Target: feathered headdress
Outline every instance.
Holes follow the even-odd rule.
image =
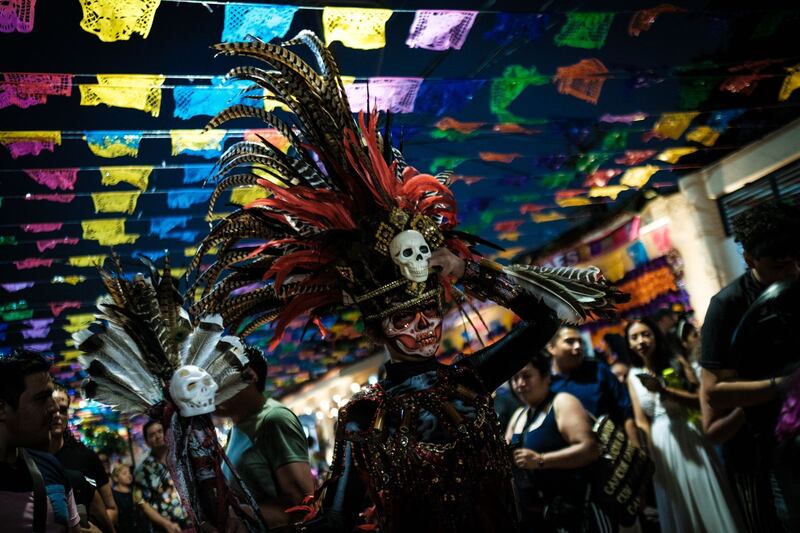
[[[196,279],[188,295],[198,295],[191,313],[221,313],[227,325],[244,337],[265,324],[276,320],[275,343],[290,320],[304,313],[315,315],[342,304],[356,304],[368,322],[436,300],[442,307],[452,294],[450,283],[435,273],[428,275],[427,261],[432,251],[444,246],[464,258],[472,257],[472,246],[482,240],[456,230],[457,205],[449,186],[449,172],[435,176],[421,173],[405,163],[401,153],[390,146],[388,125],[381,135],[376,113],[353,117],[334,57],[312,32],[304,31],[280,45],[260,41],[219,44],[214,47],[220,54],[246,56],[265,62],[270,70],[252,66],[236,67],[227,76],[251,81],[293,112],[287,121],[259,107],[235,104],[211,120],[208,129],[237,118],[258,118],[285,137],[290,149],[285,153],[263,136],[259,142],[242,141],[233,145],[219,158],[212,179],[219,180],[210,202],[209,216],[221,194],[232,187],[247,185],[263,187],[266,197],[253,201],[220,221],[202,242],[190,267],[191,272],[212,249],[218,250],[215,262]],[[523,289],[546,298],[564,319],[577,322],[591,313],[609,313],[619,293],[605,285],[598,270],[548,269],[518,266],[508,272]],[[304,44],[315,57],[315,69],[289,48]]]
[[[177,289],[177,281],[171,276],[168,257],[161,273],[149,260],[143,259],[149,268],[149,278],[139,273],[128,281],[117,258],[113,256],[113,269],[99,271],[108,293],[98,304],[97,320],[86,329],[72,334],[76,347],[85,353],[78,360],[90,375],[84,386],[84,396],[114,407],[126,415],[146,414],[162,422],[168,447],[167,464],[184,507],[195,526],[207,520],[221,530],[229,530],[229,515],[249,531],[260,530],[256,502],[245,488],[242,502],[229,489],[220,464],[227,459],[217,440],[209,415],[218,404],[234,396],[249,384],[243,371],[248,361],[244,346],[238,338],[224,334],[222,317],[215,315],[199,317],[193,325],[182,304],[184,299]],[[243,502],[254,510],[249,514],[240,509]],[[243,487],[235,473],[233,478]]]
[[[152,409],[170,398],[169,389],[174,373],[180,368],[189,365],[207,372],[216,384],[215,404],[230,398],[247,386],[243,371],[247,359],[243,345],[238,338],[224,334],[221,316],[202,316],[194,327],[183,305],[183,299],[170,272],[168,258],[162,272],[149,263],[149,278],[137,273],[132,280],[126,279],[121,266],[115,258],[113,271],[101,270],[101,278],[109,294],[98,303],[97,320],[86,329],[72,334],[76,347],[85,353],[79,356],[79,362],[88,371],[89,379],[84,386],[85,396],[112,406],[125,415],[150,414]]]

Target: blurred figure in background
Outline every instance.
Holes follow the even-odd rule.
[[[131,467],[126,464],[117,464],[113,469],[111,475],[114,485],[113,490],[113,494],[118,510],[118,518],[116,529],[118,533],[150,533],[152,529],[149,522],[144,516],[139,506],[134,502],[133,495],[133,477]]]
[[[144,460],[138,465],[135,475],[135,484],[134,501],[138,503],[155,530],[170,533],[180,533],[188,524],[186,512],[183,507],[166,465],[168,447],[165,441],[163,427],[161,423],[155,420],[149,420],[143,427],[143,435],[150,452]]]
[[[735,333],[745,313],[770,285],[777,282],[797,280],[800,272],[800,209],[774,201],[753,207],[732,220],[732,231],[736,242],[740,243],[748,270],[724,288],[712,298],[703,324],[701,346],[703,426],[706,432],[723,445],[722,450],[724,465],[738,496],[750,532],[780,531],[779,513],[784,513],[786,505],[800,506],[798,502],[784,502],[776,483],[772,460],[776,450],[775,428],[781,403],[781,384],[800,356],[793,350],[773,350],[764,348],[771,340],[755,332],[753,344],[735,352],[732,345]],[[787,327],[785,333],[797,335],[798,325]]]
[[[53,421],[49,451],[58,459],[71,481],[76,492],[76,502],[84,506],[88,512],[90,521],[95,524],[104,532],[112,532],[117,518],[117,510],[108,476],[96,453],[75,438],[69,427],[69,409],[71,398],[66,388],[59,384],[55,384],[53,395],[59,409]]]
[[[727,484],[712,447],[689,417],[690,409],[699,407],[698,393],[693,390],[688,374],[694,375],[692,370],[677,362],[668,351],[660,329],[649,319],[632,320],[625,329],[632,356],[639,357],[639,364],[632,368],[628,383],[637,424],[647,437],[651,457],[655,464],[654,486],[661,528],[664,533],[707,531],[740,532],[740,521],[734,497]],[[663,378],[671,376],[670,383],[666,384]]]
[[[630,441],[635,445],[639,446],[639,438],[633,418],[633,412],[628,392],[605,363],[597,361],[589,361],[584,358],[585,350],[580,332],[577,328],[566,326],[560,328],[547,345],[547,350],[551,356],[552,368],[552,388],[554,392],[567,392],[578,398],[586,410],[596,417],[606,414],[618,425],[623,426]]]

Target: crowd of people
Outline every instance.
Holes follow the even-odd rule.
[[[518,409],[497,411],[506,426],[505,446],[492,453],[510,454],[515,509],[504,508],[501,463],[485,465],[492,493],[469,494],[456,506],[494,499],[496,505],[475,518],[494,521],[476,530],[567,531],[759,532],[796,531],[798,517],[796,440],[776,438],[783,400],[797,382],[796,330],[770,329],[770,319],[787,328],[798,318],[780,292],[798,282],[797,244],[786,238],[786,228],[798,227],[796,210],[773,205],[744,213],[733,226],[750,269],[713,298],[701,330],[691,315],[663,309],[657,315],[629,320],[624,330],[625,352],[588,359],[584,337],[579,328],[563,324],[542,348],[518,357],[529,344],[511,334],[491,356],[481,353],[470,367],[486,374],[455,376],[456,381],[478,379],[497,387],[511,358],[516,369],[508,383]],[[96,452],[77,440],[68,424],[71,392],[49,379],[49,361],[39,353],[21,350],[0,360],[0,521],[8,531],[177,532],[192,529],[169,472],[164,427],[155,419],[144,424],[142,433],[149,452],[133,471],[128,462],[118,462],[109,471]],[[244,484],[234,488],[252,494],[269,527],[287,527],[314,509],[310,497],[320,483],[311,474],[307,438],[295,413],[263,394],[268,365],[259,351],[249,347],[249,386],[217,407],[216,414],[234,422],[227,444],[226,475],[230,481],[233,467]],[[614,421],[630,445],[644,450],[653,467],[652,482],[634,487],[642,493],[638,519],[623,527],[592,491],[603,451],[593,426],[603,415]],[[348,531],[370,520],[368,477],[373,474],[362,464],[366,472],[333,472],[323,516],[307,522],[309,530]],[[408,382],[439,370],[433,360],[418,362],[409,376],[402,352],[390,347],[394,355],[381,389],[400,398],[421,386]],[[349,405],[339,429],[354,434],[368,430],[357,425],[376,420],[362,412],[374,408],[368,395]],[[394,503],[403,511],[390,531],[408,531],[420,511]],[[752,344],[758,325],[777,338]],[[405,406],[395,434],[406,436]],[[348,458],[365,441],[351,441],[347,446]],[[437,473],[442,477],[462,474],[458,467]],[[747,321],[754,309],[760,315],[756,327]],[[444,416],[460,418],[466,404]],[[446,530],[444,522],[430,530]]]

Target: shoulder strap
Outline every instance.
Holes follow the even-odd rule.
[[[47,498],[44,480],[42,475],[37,465],[25,449],[20,449],[20,454],[24,461],[32,479],[34,498],[34,518],[33,531],[36,533],[44,533],[46,529],[47,503]]]

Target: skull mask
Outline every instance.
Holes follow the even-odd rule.
[[[207,371],[194,365],[186,365],[177,369],[172,376],[169,391],[173,401],[178,406],[181,416],[190,417],[213,412],[215,408],[214,398],[218,385]]]
[[[402,354],[416,358],[422,357],[426,358],[435,355],[438,348],[442,329],[442,315],[437,305],[433,305],[426,308],[409,311],[401,311],[382,320],[381,327],[385,338],[390,347]]]
[[[431,256],[431,249],[420,232],[413,230],[407,230],[397,234],[390,243],[389,249],[391,257],[394,263],[398,265],[403,276],[408,279],[415,282],[425,282],[428,277],[428,263]]]

